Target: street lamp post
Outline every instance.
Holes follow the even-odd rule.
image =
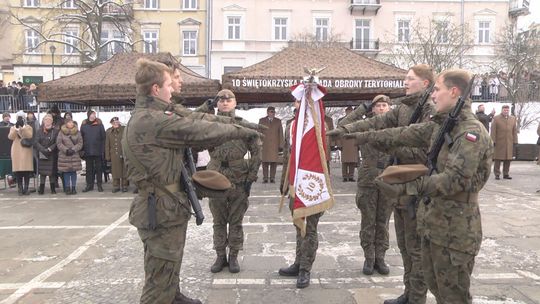
[[[54,68],[55,66],[54,61],[54,57],[56,49],[57,48],[53,45],[51,45],[49,49],[50,49],[52,62],[52,80],[56,79],[55,78],[55,72]]]

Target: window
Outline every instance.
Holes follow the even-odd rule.
[[[104,44],[111,40],[111,42],[105,46],[107,47],[101,48],[100,55],[100,61],[104,61],[110,58],[112,55],[126,51],[126,46],[124,41],[126,41],[124,33],[114,30],[116,31],[107,30],[103,30],[101,34],[101,44]]]
[[[239,16],[230,16],[228,17],[227,18],[227,38],[233,40],[239,40],[240,38],[241,24],[241,17]]]
[[[317,41],[327,41],[329,38],[329,18],[315,18],[315,37]]]
[[[64,42],[66,43],[64,46],[64,53],[67,54],[73,54],[77,52],[76,48],[78,47],[78,39],[75,37],[78,37],[78,32],[75,30],[67,30],[64,34]]]
[[[355,21],[355,34],[356,40],[354,45],[355,49],[370,49],[370,35],[371,33],[370,20],[366,19],[358,19],[356,20]]]
[[[114,41],[110,44],[112,52],[112,54],[122,53],[122,52],[126,51],[125,46],[126,48],[124,41],[126,41],[125,34],[119,31],[113,31],[113,37]]]
[[[183,31],[183,55],[186,56],[193,55],[197,55],[197,31]]]
[[[278,18],[274,18],[274,40],[287,40],[287,18],[284,18],[280,17]]]
[[[445,44],[448,43],[448,29],[449,25],[448,21],[436,21],[435,24],[436,35],[436,39],[437,43]]]
[[[23,5],[23,6],[28,7],[39,7],[40,5],[40,0],[24,0]]]
[[[196,10],[197,8],[197,0],[183,0],[183,9],[186,10]]]
[[[144,0],[144,8],[147,9],[158,9],[159,0]]]
[[[28,53],[38,53],[37,47],[39,43],[39,38],[38,33],[34,30],[30,29],[26,29],[28,30],[25,30],[25,44],[26,48],[25,52]]]
[[[75,4],[75,0],[64,0],[63,5],[64,8],[67,8],[72,9],[76,8]]]
[[[143,34],[144,45],[143,48],[143,53],[157,53],[158,51],[158,39],[159,41],[158,35],[158,31],[144,31]]]
[[[397,25],[397,34],[398,42],[409,42],[410,36],[410,20],[398,20]]]
[[[478,43],[481,44],[486,44],[490,43],[490,22],[488,21],[479,21],[478,26]]]
[[[224,74],[227,73],[229,73],[237,71],[242,69],[242,67],[240,66],[224,66]]]

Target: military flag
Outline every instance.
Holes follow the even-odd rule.
[[[300,228],[303,236],[305,235],[305,217],[322,212],[332,207],[334,202],[326,159],[326,142],[324,117],[325,113],[322,98],[326,93],[326,89],[312,81],[307,81],[292,88],[292,95],[301,103],[291,129],[291,152],[289,160],[289,176],[290,194],[293,201],[293,223]]]

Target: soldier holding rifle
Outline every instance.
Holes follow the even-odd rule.
[[[462,70],[448,70],[441,73],[437,78],[432,96],[435,104],[436,113],[429,122],[405,127],[348,135],[355,138],[358,143],[376,143],[391,147],[409,146],[429,148],[428,167],[423,172],[429,169],[430,175],[416,175],[404,172],[391,178],[391,174],[382,174],[376,181],[377,186],[386,193],[397,197],[405,194],[419,196],[424,203],[420,203],[419,222],[419,229],[422,242],[422,256],[424,279],[438,303],[473,303],[469,289],[475,258],[479,251],[482,238],[481,220],[478,202],[478,193],[484,186],[488,179],[494,150],[492,141],[485,128],[472,112],[468,98],[472,80],[469,72]]]
[[[202,303],[198,300],[191,299],[182,294],[179,287],[179,275],[186,235],[187,224],[191,214],[191,207],[186,196],[186,191],[180,181],[185,148],[189,146],[202,147],[224,143],[231,140],[258,138],[258,132],[233,124],[224,124],[195,120],[175,114],[170,101],[172,88],[171,74],[174,72],[162,63],[141,59],[137,62],[138,68],[135,78],[137,86],[137,96],[135,109],[125,131],[123,146],[128,166],[128,176],[138,187],[139,193],[132,202],[129,217],[130,223],[136,227],[144,247],[144,258],[145,280],[140,303],[160,303],[169,304]]]

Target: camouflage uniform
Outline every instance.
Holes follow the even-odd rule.
[[[366,259],[384,259],[385,253],[389,247],[389,230],[388,232],[389,219],[392,212],[392,201],[374,186],[373,180],[379,175],[389,162],[390,157],[386,154],[379,151],[369,144],[360,145],[362,160],[358,172],[358,176],[356,200],[356,205],[361,211],[361,220],[360,241]]]
[[[247,140],[237,140],[229,141],[215,148],[209,150],[211,158],[207,168],[211,170],[215,170],[226,176],[234,187],[226,193],[226,196],[221,198],[210,198],[209,203],[210,209],[213,215],[214,244],[214,248],[219,255],[225,255],[227,245],[232,253],[236,253],[243,248],[243,232],[242,221],[249,204],[248,199],[249,193],[246,192],[246,184],[250,184],[257,180],[257,175],[261,162],[261,149],[259,140],[255,138]],[[235,110],[227,113],[218,112],[218,116],[226,116],[235,118]],[[246,152],[250,153],[250,159],[244,159]],[[227,233],[227,223],[230,226]]]
[[[437,173],[431,176],[424,176],[403,185],[403,190],[406,194],[428,197],[432,200],[428,205],[421,204],[423,214],[419,219],[419,232],[422,238],[422,260],[425,280],[438,303],[473,303],[469,289],[474,260],[479,251],[482,238],[481,220],[477,196],[489,178],[491,164],[494,150],[492,141],[484,126],[476,118],[470,109],[470,105],[466,105],[460,114],[458,123],[449,135],[453,142],[452,146],[444,145],[437,159]],[[387,146],[404,146],[427,147],[432,144],[447,113],[437,113],[430,122],[414,125],[408,128],[401,128],[378,131],[368,135],[370,142],[378,142]]]
[[[404,268],[404,272],[403,279],[405,287],[404,295],[408,298],[410,303],[421,304],[426,302],[426,298],[427,288],[425,284],[422,271],[421,240],[417,232],[417,223],[416,219],[411,219],[407,212],[405,205],[412,198],[409,196],[403,196],[398,199],[397,204],[394,209],[394,223],[398,246],[402,257]],[[402,126],[407,126],[423,92],[414,94],[393,100],[391,102],[397,105],[388,112],[365,120],[351,122],[352,119],[356,118],[365,113],[365,107],[359,106],[355,111],[351,113],[339,124],[349,132],[357,132],[366,131],[372,129],[379,129],[392,128]],[[425,164],[427,157],[427,149],[409,148],[383,151],[388,152],[401,164]],[[422,111],[422,115],[420,121],[427,121],[432,111],[432,104],[426,103]],[[384,148],[382,145],[376,148]]]
[[[202,146],[220,144],[230,140],[251,136],[254,132],[235,125],[225,125],[180,117],[172,112],[172,106],[156,98],[138,95],[135,108],[125,134],[132,154],[146,168],[148,176],[168,189],[177,189],[172,191],[176,198],[175,200],[163,193],[144,177],[131,162],[127,153],[128,178],[136,183],[139,189],[139,193],[132,202],[129,215],[129,222],[136,227],[143,243],[144,253],[145,282],[141,297],[141,303],[157,303],[170,304],[178,293],[179,275],[186,235],[186,231],[191,209],[186,194],[180,185],[180,174],[183,158],[184,148],[189,145]],[[149,193],[155,193],[156,201],[156,229],[150,229],[148,206]]]
[[[318,232],[317,228],[320,217],[325,213],[323,212],[306,217],[306,233],[305,237],[301,237],[301,230],[295,226],[296,232],[296,252],[294,264],[297,264],[301,270],[311,271],[312,265],[315,260],[316,254],[318,247]],[[285,171],[289,161],[291,142],[290,134],[292,125],[294,118],[286,122],[284,141],[285,142],[284,149],[284,164],[286,164],[282,174],[281,185],[285,182],[288,186],[288,180],[286,180]],[[294,201],[291,197],[288,204],[292,215]]]

